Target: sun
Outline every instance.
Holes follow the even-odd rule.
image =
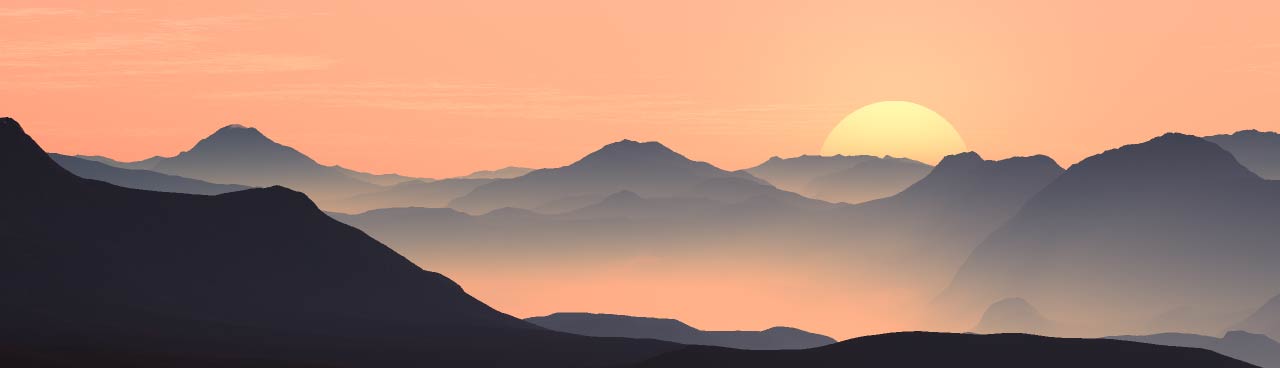
[[[883,101],[867,105],[849,114],[831,131],[821,149],[821,155],[863,155],[904,157],[930,164],[936,164],[947,155],[968,151],[964,141],[951,124],[939,114],[919,104],[905,101]]]

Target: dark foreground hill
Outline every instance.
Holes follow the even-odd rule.
[[[302,194],[280,187],[247,190],[212,196],[165,193],[130,189],[76,177],[59,166],[11,119],[0,119],[0,170],[14,178],[0,183],[0,305],[0,366],[240,366],[249,365],[365,367],[408,366],[506,366],[587,367],[629,364],[677,347],[666,342],[591,338],[549,331],[499,312],[474,299],[444,275],[423,270],[360,231],[329,218]]]
[[[1208,349],[1224,355],[1266,368],[1280,368],[1280,344],[1264,335],[1253,334],[1242,331],[1230,331],[1221,338],[1191,334],[1171,333],[1143,336],[1116,336],[1107,338],[1120,340],[1140,342],[1159,345],[1189,347]]]
[[[585,313],[557,313],[547,316],[527,318],[526,321],[553,330],[587,336],[612,337],[648,338],[685,344],[717,346],[741,349],[760,350],[800,349],[817,347],[837,342],[829,337],[787,327],[775,327],[762,331],[706,331],[700,330],[674,319],[639,317],[620,315]]]
[[[909,332],[863,337],[822,347],[804,350],[759,351],[700,346],[691,346],[650,359],[636,367],[672,368],[689,367],[730,367],[741,368],[764,367],[896,367],[900,368],[973,367],[995,368],[1008,367],[1072,368],[1085,367],[1099,368],[1160,367],[1164,368],[1195,367],[1250,367],[1254,366],[1204,349],[1173,347],[1104,339],[1069,339],[1020,334],[985,335]]]

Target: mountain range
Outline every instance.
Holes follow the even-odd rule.
[[[260,362],[264,365],[333,366],[447,365],[595,366],[623,364],[675,348],[674,344],[651,341],[589,338],[549,331],[489,308],[442,274],[425,271],[363,233],[327,217],[303,194],[277,186],[207,196],[135,190],[77,177],[58,165],[10,119],[0,119],[0,169],[16,179],[0,182],[0,279],[0,324],[0,345],[20,353],[18,358],[53,365],[135,366],[139,365],[218,366],[237,361]]]
[[[1042,311],[1085,335],[1121,331],[1141,331],[1145,323],[1168,309],[1189,308],[1207,315],[1227,315],[1231,312],[1259,305],[1280,287],[1280,247],[1273,246],[1280,232],[1274,224],[1280,221],[1280,183],[1266,181],[1244,167],[1222,147],[1198,137],[1171,133],[1144,143],[1124,146],[1088,158],[1073,166],[1029,200],[1017,214],[976,248],[938,302],[961,315],[960,319],[972,318],[975,308],[1012,295],[1036,300]],[[1228,325],[1232,321],[1216,321],[1214,329]]]
[[[865,156],[806,156],[784,159],[776,156],[757,166],[743,170],[781,189],[801,194],[811,198],[832,202],[842,202],[855,204],[886,197],[898,193],[928,174],[932,166],[904,158]]]
[[[128,169],[112,166],[96,161],[73,156],[50,154],[51,158],[59,165],[77,176],[88,179],[98,180],[129,188],[166,192],[210,195],[242,190],[250,188],[246,186],[230,184],[216,184],[172,175],[168,175],[141,169]]]
[[[546,316],[526,318],[525,320],[542,327],[553,330],[587,336],[643,338],[654,339],[690,345],[703,345],[755,350],[805,349],[831,344],[837,341],[829,337],[787,327],[775,327],[760,331],[702,331],[675,319],[636,317],[610,314],[576,313],[556,313]]]
[[[1218,145],[1229,152],[1244,166],[1261,177],[1270,180],[1280,180],[1280,134],[1273,132],[1261,132],[1257,130],[1244,130],[1231,134],[1223,134],[1204,137],[1205,139]]]
[[[691,161],[657,142],[640,142],[624,140],[606,146],[565,167],[536,170],[512,179],[497,181],[479,186],[469,193],[450,202],[449,207],[470,213],[479,214],[505,207],[531,209],[562,199],[587,195],[606,195],[622,190],[628,190],[644,196],[671,196],[690,190],[707,179],[732,177],[756,180],[748,174],[727,172],[704,162]]]

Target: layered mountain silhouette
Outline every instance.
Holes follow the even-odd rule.
[[[1253,334],[1241,331],[1229,331],[1221,338],[1200,335],[1176,333],[1170,333],[1142,336],[1121,336],[1107,337],[1111,339],[1130,341],[1159,345],[1197,348],[1209,350],[1264,368],[1275,368],[1280,367],[1280,343],[1264,335]]]
[[[927,175],[932,167],[928,165],[904,158],[865,156],[816,156],[807,155],[786,159],[774,157],[758,166],[743,170],[781,189],[801,194],[813,198],[831,202],[860,203],[896,194]]]
[[[1270,300],[1237,327],[1253,332],[1263,333],[1275,338],[1280,338],[1280,295]]]
[[[468,295],[447,277],[423,270],[370,237],[325,215],[303,194],[277,186],[209,196],[142,191],[80,178],[57,165],[11,118],[0,119],[0,170],[13,177],[0,185],[0,299],[0,307],[0,359],[32,366],[222,366],[241,361],[267,366],[610,366],[633,362],[674,348],[673,344],[654,341],[588,338],[546,330],[496,311]]]
[[[534,170],[529,168],[511,166],[495,170],[483,170],[474,172],[468,175],[456,178],[457,179],[510,179],[525,175]]]
[[[1203,349],[1163,346],[1108,339],[1063,339],[1020,334],[978,335],[911,332],[863,337],[821,347],[804,350],[755,351],[703,346],[691,346],[659,356],[638,365],[642,367],[678,368],[683,367],[912,367],[924,368],[945,367],[1060,367],[1065,368],[1088,367],[1252,367],[1252,365]]]
[[[1216,135],[1205,137],[1205,139],[1217,144],[1229,152],[1243,165],[1263,178],[1271,180],[1280,180],[1280,134],[1273,132],[1262,132],[1255,130],[1244,130],[1231,134]]]
[[[410,177],[392,173],[390,174],[374,174],[348,169],[338,165],[334,165],[329,167],[343,174],[361,181],[381,186],[392,186],[403,183],[413,181],[431,182],[434,179],[424,178],[420,178]]]
[[[1091,334],[1112,334],[1141,329],[1138,324],[1172,308],[1192,306],[1221,316],[1256,305],[1280,287],[1280,247],[1273,246],[1280,232],[1274,224],[1280,221],[1280,183],[1267,182],[1238,163],[1232,155],[1214,143],[1193,136],[1171,133],[1143,143],[1125,146],[1086,159],[1072,167],[1028,201],[1019,213],[975,250],[938,303],[970,317],[986,302],[1011,294],[1037,301],[1037,307],[1058,321]]]
[[[645,338],[675,342],[683,344],[717,346],[755,350],[803,349],[826,345],[837,342],[829,337],[787,327],[775,327],[762,331],[702,331],[677,320],[672,319],[637,317],[621,315],[584,313],[556,313],[548,316],[532,317],[524,320],[548,329],[587,336]]]
[[[817,177],[811,180],[800,193],[829,202],[860,203],[893,195],[905,189],[925,177],[932,170],[931,166],[910,159],[886,157],[867,161],[850,168]]]
[[[77,176],[88,179],[99,180],[124,187],[138,189],[164,192],[212,195],[247,189],[250,187],[239,185],[217,184],[172,175],[168,175],[140,169],[126,169],[112,166],[96,161],[73,156],[50,154],[51,158],[59,165]]]
[[[362,194],[339,200],[331,201],[326,205],[326,209],[351,213],[357,213],[382,208],[405,207],[446,207],[450,201],[469,193],[477,187],[495,181],[495,179],[445,179],[430,182],[417,180],[408,181],[374,192]]]
[[[470,193],[452,201],[448,206],[470,213],[482,213],[505,207],[532,209],[560,199],[590,195],[607,195],[622,190],[629,190],[644,196],[670,196],[690,190],[696,185],[708,179],[730,177],[753,179],[749,174],[727,172],[704,162],[692,161],[657,142],[640,142],[624,140],[606,146],[565,167],[535,170],[517,178],[502,180],[480,186]]]
[[[1055,333],[1056,326],[1025,300],[1020,298],[1007,298],[992,304],[984,313],[980,321],[972,331],[979,333],[988,334],[997,333],[1025,333],[1041,335],[1050,335]]]

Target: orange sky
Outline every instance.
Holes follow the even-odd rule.
[[[103,155],[130,160],[176,153],[229,122],[251,125],[323,162],[371,171],[440,177],[511,165],[539,167],[564,165],[603,144],[623,138],[661,141],[687,155],[733,170],[753,165],[769,157],[817,153],[828,131],[849,111],[878,100],[909,100],[930,107],[950,120],[972,148],[990,158],[1045,153],[1067,164],[1098,151],[1172,131],[1205,134],[1252,128],[1280,131],[1280,22],[1278,1],[769,1],[417,1],[316,5],[311,1],[131,2],[8,1],[0,7],[0,114],[15,117],[50,151]]]

